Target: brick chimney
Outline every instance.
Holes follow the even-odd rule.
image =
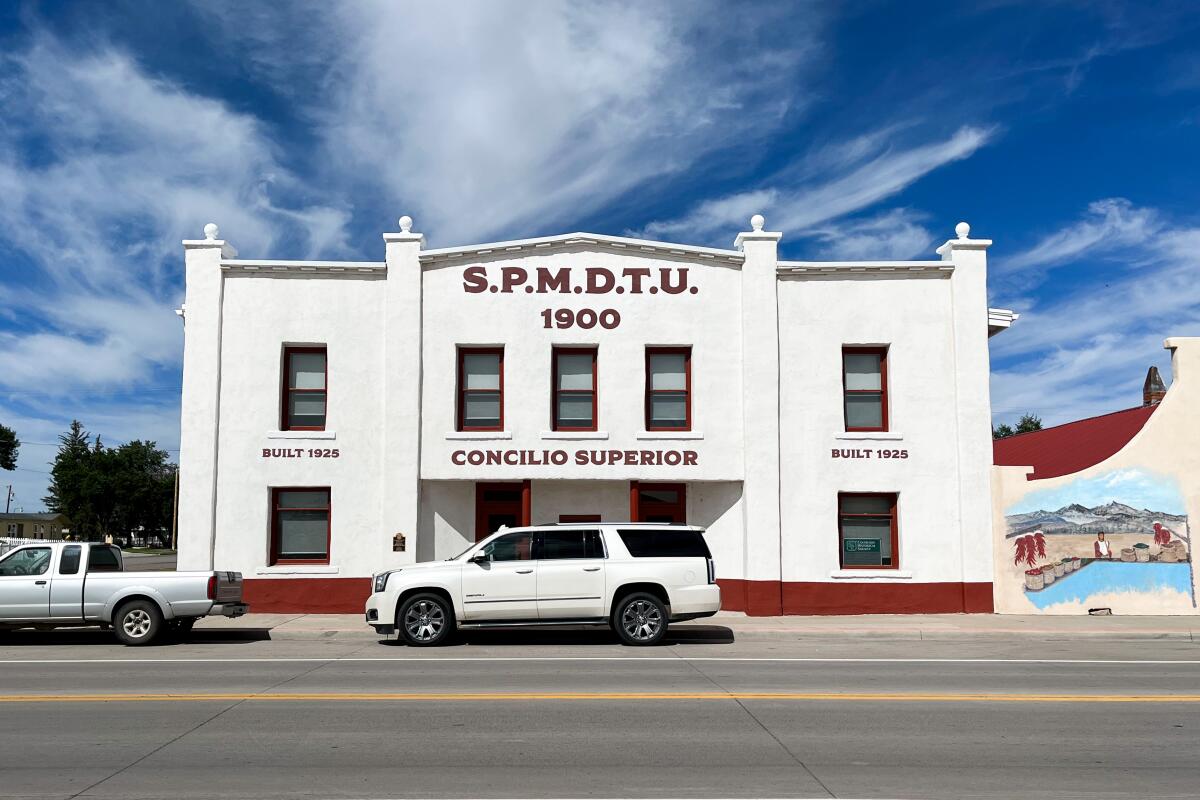
[[[1152,405],[1161,402],[1165,396],[1167,390],[1163,382],[1156,366],[1151,366],[1148,370],[1143,389],[1143,405]]]

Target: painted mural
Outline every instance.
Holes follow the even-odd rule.
[[[1196,609],[1191,532],[1183,497],[1174,478],[1138,468],[1114,470],[1030,493],[1005,511],[1007,560],[999,566],[1010,598],[1020,594],[1032,612],[1075,613],[1108,608],[1114,613],[1144,613],[1148,607],[1159,613],[1188,613]]]

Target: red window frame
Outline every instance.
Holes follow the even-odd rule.
[[[504,377],[504,347],[459,347],[457,361],[456,427],[458,431],[504,431],[505,416]],[[494,426],[466,426],[464,416],[467,394],[475,392],[488,392],[492,390],[470,390],[465,387],[464,363],[466,355],[497,355],[499,360],[499,423]]]
[[[328,422],[329,404],[329,360],[326,346],[284,346],[283,369],[281,383],[281,431],[325,431]],[[298,389],[289,386],[291,371],[291,359],[294,354],[320,353],[325,356],[324,389]],[[318,426],[309,426],[293,425],[290,416],[290,398],[293,393],[315,393],[320,392],[325,393],[325,424]]]
[[[839,568],[845,570],[897,570],[900,564],[899,551],[897,511],[898,499],[897,493],[877,492],[839,492],[838,497],[838,544]],[[847,518],[878,518],[885,515],[878,513],[843,513],[843,499],[858,497],[887,497],[890,501],[890,521],[892,564],[886,565],[848,565],[843,562],[844,551],[842,542],[844,538],[843,521]]]
[[[889,430],[888,370],[887,364],[888,347],[842,347],[842,356],[843,412],[845,431],[850,432],[885,432]],[[881,427],[851,427],[846,416],[846,400],[850,395],[861,394],[875,394],[877,390],[851,390],[846,388],[846,355],[878,355],[880,359],[880,388],[878,392],[880,396],[881,410]]]
[[[645,425],[647,431],[692,431],[692,400],[691,347],[647,347],[645,357]],[[652,390],[651,385],[651,360],[653,355],[680,355],[684,355],[685,375],[685,390]],[[652,425],[652,399],[655,394],[662,395],[684,395],[685,403],[685,420],[683,426]]]
[[[552,430],[567,432],[574,431],[598,431],[598,410],[597,347],[553,347],[552,352],[552,379],[551,408]],[[591,414],[592,422],[591,426],[565,426],[560,423],[558,415],[559,409],[559,398],[561,394],[584,394],[588,390],[559,390],[559,355],[580,355],[585,354],[591,356],[592,374],[592,409]]]
[[[270,565],[305,564],[329,564],[331,549],[332,493],[330,487],[273,487],[271,491],[271,538]],[[279,510],[296,511],[311,511],[318,510],[325,511],[327,516],[326,543],[326,556],[322,559],[296,559],[279,557],[280,539]],[[282,510],[279,504],[279,495],[283,492],[324,492],[326,496],[326,505],[321,507],[288,507]]]
[[[672,524],[686,524],[686,483],[644,482],[634,480],[630,482],[630,521],[635,522],[642,522],[649,521],[643,518],[650,515],[670,514],[675,520]],[[649,491],[676,491],[678,497],[677,502],[672,504],[653,501],[642,501],[641,494],[642,490]]]

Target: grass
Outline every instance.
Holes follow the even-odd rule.
[[[175,555],[177,551],[172,549],[168,549],[141,547],[132,547],[130,548],[125,548],[123,552],[151,555]]]

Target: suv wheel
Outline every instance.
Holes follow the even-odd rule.
[[[444,643],[449,640],[455,625],[453,608],[442,596],[431,593],[413,595],[403,603],[398,614],[397,627],[406,643],[412,646],[432,646]]]
[[[138,646],[150,644],[159,634],[163,626],[163,617],[158,607],[154,602],[145,600],[135,600],[125,604],[118,609],[113,620],[113,630],[118,640],[127,645]]]
[[[668,615],[664,604],[656,596],[646,593],[635,593],[622,598],[615,609],[611,624],[624,644],[640,646],[657,644],[665,636],[668,624]]]

